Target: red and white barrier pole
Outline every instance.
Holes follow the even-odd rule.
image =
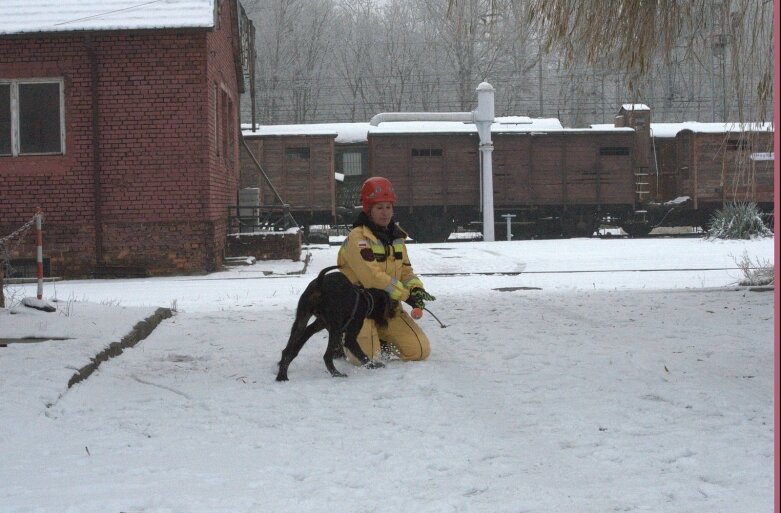
[[[43,293],[43,252],[42,247],[43,243],[42,224],[43,212],[39,209],[35,215],[36,234],[37,254],[37,299],[41,300]]]

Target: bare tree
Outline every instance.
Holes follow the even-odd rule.
[[[669,63],[677,47],[701,55],[702,38],[709,39],[713,48],[719,52],[719,60],[722,67],[721,83],[714,87],[724,99],[719,118],[726,120],[730,113],[726,98],[735,95],[736,113],[740,121],[746,121],[749,113],[754,120],[768,117],[772,100],[772,2],[760,0],[530,0],[529,21],[537,25],[544,35],[546,48],[559,50],[568,63],[584,61],[591,66],[616,48],[614,66],[624,72],[627,89],[634,93],[646,83],[657,62]],[[453,5],[463,3],[468,0],[450,0]]]
[[[339,89],[338,96],[345,105],[345,110],[349,112],[348,121],[355,121],[364,120],[369,118],[367,93],[368,83],[368,78],[373,75],[372,36],[379,25],[379,16],[374,0],[353,0],[343,2],[339,7],[337,26],[343,38],[340,44],[336,45],[335,53],[336,61],[336,72],[340,82],[345,86]]]
[[[330,0],[311,0],[306,3],[302,2],[297,5],[296,17],[298,22],[294,26],[295,44],[292,45],[291,86],[289,93],[290,102],[293,108],[292,119],[294,123],[304,123],[313,121],[317,115],[322,87],[321,81],[329,67],[334,42],[331,36],[334,18],[334,6]]]
[[[256,68],[260,117],[264,123],[292,122],[301,123],[314,119],[318,112],[321,93],[320,81],[328,68],[333,46],[331,25],[334,18],[334,6],[332,0],[267,0],[247,3],[247,13],[257,25],[257,64]]]
[[[263,123],[366,120],[377,112],[389,110],[418,110],[439,111],[470,110],[475,102],[474,88],[485,79],[497,87],[497,113],[560,118],[565,125],[578,126],[610,121],[622,103],[647,103],[654,111],[654,121],[761,121],[770,117],[772,94],[772,2],[762,0],[242,0],[257,29],[258,110]]]

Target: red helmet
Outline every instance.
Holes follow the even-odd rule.
[[[364,212],[368,214],[372,205],[381,202],[388,202],[395,203],[397,198],[392,185],[389,180],[383,177],[371,177],[364,182],[361,189],[360,197]]]

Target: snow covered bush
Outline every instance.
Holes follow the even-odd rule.
[[[710,238],[731,239],[749,239],[755,237],[772,237],[772,232],[765,224],[763,220],[763,214],[754,202],[746,203],[733,203],[714,213],[711,219],[709,233]]]
[[[747,251],[744,252],[740,260],[734,259],[737,266],[742,271],[744,278],[739,285],[748,286],[763,286],[772,284],[774,281],[774,264],[770,260],[757,258],[755,261],[750,258]]]

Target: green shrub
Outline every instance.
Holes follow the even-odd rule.
[[[750,239],[756,237],[770,237],[774,233],[764,224],[763,215],[755,203],[733,203],[714,213],[710,220],[709,237],[724,239]]]

